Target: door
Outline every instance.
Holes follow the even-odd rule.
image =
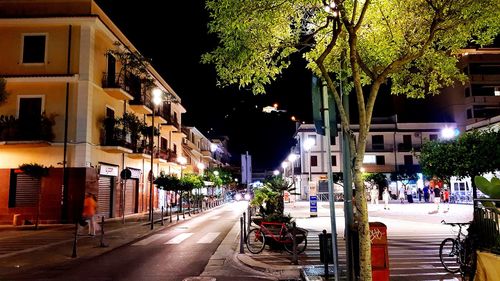
[[[116,80],[116,60],[114,56],[110,54],[107,57],[107,86],[112,87],[116,87],[119,85],[118,84]]]
[[[137,181],[134,179],[130,179],[126,181],[125,198],[125,214],[131,214],[135,213],[136,200],[135,196],[136,192],[136,185]]]
[[[99,186],[97,199],[98,207],[97,213],[99,216],[103,216],[108,219],[111,215],[111,198],[112,181],[113,183],[112,177],[103,176],[101,175],[99,179]]]

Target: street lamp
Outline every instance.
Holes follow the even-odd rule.
[[[278,176],[280,174],[279,170],[274,170],[273,173],[274,176]]]
[[[281,166],[283,169],[283,177],[287,176],[286,175],[286,168],[288,167],[288,163],[289,162],[285,161],[283,162],[282,162]]]
[[[153,227],[154,222],[153,213],[153,185],[154,175],[153,171],[154,165],[154,150],[153,152],[154,146],[154,131],[155,127],[154,123],[156,106],[157,106],[162,102],[162,98],[163,92],[159,88],[155,88],[152,92],[152,98],[151,102],[152,108],[152,116],[151,137],[150,148],[151,158],[150,181],[150,194],[149,199],[150,203],[149,205],[150,221],[151,219],[150,229],[153,230],[154,226]]]
[[[187,159],[183,156],[179,156],[178,158],[177,156],[177,161],[180,166],[181,173],[180,174],[180,178],[182,181],[183,176],[183,172],[184,166],[187,162]],[[181,190],[180,203],[180,210],[181,210],[183,215],[183,219],[185,218],[184,209],[183,211],[182,204],[182,192]],[[177,210],[177,220],[179,220],[179,213]]]
[[[446,127],[441,130],[441,137],[444,139],[448,140],[453,138],[457,136],[458,136],[459,132],[460,131],[456,128],[455,128]]]

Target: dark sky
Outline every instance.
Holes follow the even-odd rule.
[[[212,49],[217,43],[214,36],[207,34],[208,15],[204,8],[204,0],[174,1],[138,0],[96,0],[100,6],[144,56],[152,59],[152,64],[180,97],[187,113],[183,115],[183,125],[196,127],[207,136],[227,135],[230,139],[229,148],[233,156],[234,164],[239,165],[240,154],[248,151],[253,157],[254,170],[259,168],[276,169],[288,153],[292,144],[292,137],[295,130],[295,123],[290,120],[291,114],[308,123],[311,119],[310,85],[310,74],[304,70],[304,64],[299,64],[295,67],[286,71],[282,78],[269,88],[268,94],[255,96],[248,90],[239,90],[235,87],[223,89],[217,87],[214,66],[199,64],[202,54]],[[262,112],[262,107],[275,103],[288,112],[267,114]]]

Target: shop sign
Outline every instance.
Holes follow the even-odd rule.
[[[117,177],[119,173],[119,171],[118,166],[114,166],[102,164],[100,166],[99,173],[100,175],[113,176]]]
[[[131,172],[131,177],[129,178],[134,179],[140,179],[141,175],[141,171],[142,170],[138,169],[127,167]]]

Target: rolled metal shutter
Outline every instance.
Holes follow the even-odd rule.
[[[41,180],[32,177],[25,174],[17,174],[16,186],[15,201],[15,207],[33,207],[37,206],[38,198],[41,186]]]
[[[99,193],[97,197],[98,197],[98,208],[97,212],[99,216],[103,216],[106,218],[110,217],[111,203],[111,188],[112,178],[110,177],[100,176],[99,181]]]
[[[135,209],[135,206],[136,180],[130,180],[130,179],[126,181],[125,200],[125,214],[130,214],[134,213]]]

